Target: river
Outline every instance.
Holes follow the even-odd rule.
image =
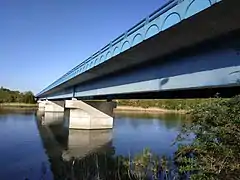
[[[113,130],[97,130],[93,131],[71,130],[67,128],[66,118],[61,114],[48,114],[44,119],[36,112],[32,110],[22,111],[0,111],[0,163],[1,161],[0,176],[0,180],[48,179],[57,179],[57,173],[61,170],[59,158],[69,162],[73,158],[87,158],[91,153],[103,152],[107,154],[116,155],[132,156],[137,153],[141,152],[146,147],[150,149],[155,153],[161,155],[172,156],[176,149],[176,145],[171,145],[177,136],[185,119],[184,115],[174,114],[133,114],[119,113],[115,115]]]

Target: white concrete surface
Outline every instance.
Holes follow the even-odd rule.
[[[116,106],[115,103],[111,102],[98,101],[84,102],[80,100],[66,100],[65,103],[65,107],[70,109],[69,118],[69,128],[72,129],[109,129],[113,128],[113,117],[110,115],[113,115],[113,110]]]
[[[46,101],[39,101],[37,102],[38,104],[38,110],[41,111],[45,111],[45,107]]]
[[[48,99],[45,103],[45,112],[64,112],[64,101],[48,101]]]

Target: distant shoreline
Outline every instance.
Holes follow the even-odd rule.
[[[120,106],[116,106],[118,107],[114,109],[114,112],[119,113],[171,113],[186,114],[187,112],[186,110],[182,110],[166,109],[154,107],[145,108],[141,107],[127,106],[123,106],[119,105]],[[37,109],[38,105],[36,104],[18,103],[1,103],[0,105],[0,109]]]
[[[113,110],[115,111],[113,112],[118,112],[116,113],[122,112],[131,113],[129,112],[145,113],[172,113],[185,114],[188,112],[185,110],[173,110],[160,108],[154,107],[144,108],[140,107],[126,106],[117,106],[117,108]]]
[[[33,104],[21,103],[1,103],[0,105],[0,109],[31,109],[29,108],[33,109],[37,109],[37,104]]]

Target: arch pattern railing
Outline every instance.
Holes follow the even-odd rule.
[[[39,93],[37,96],[75,77],[104,62],[136,45],[149,38],[165,30],[203,10],[222,0],[170,0],[159,9],[144,19],[124,33],[97,52],[65,74],[50,85]]]

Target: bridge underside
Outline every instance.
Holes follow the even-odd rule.
[[[240,30],[223,37],[197,45],[197,46],[180,51],[172,55],[161,58],[157,58],[149,63],[144,63],[133,68],[125,69],[121,71],[74,86],[48,96],[48,99],[70,99],[73,97],[81,99],[108,99],[149,98],[197,98],[214,96],[218,93],[222,97],[229,97],[239,93],[240,91]]]
[[[88,71],[49,91],[43,94],[38,98],[59,99],[70,99],[73,97],[80,99],[99,99],[144,98],[191,98],[215,96],[217,92],[221,96],[228,97],[239,93],[240,77],[240,36],[239,9],[240,1],[232,0],[225,1],[219,3],[215,6],[200,13],[156,35],[140,44],[93,68]]]
[[[168,91],[154,92],[147,92],[135,93],[123,94],[103,95],[94,96],[82,97],[76,97],[76,99],[87,100],[100,100],[127,99],[184,99],[205,98],[212,98],[216,97],[229,98],[240,94],[240,88],[239,86],[237,87],[229,87],[201,88],[197,89],[179,90]],[[62,96],[60,97],[56,96],[50,97],[47,99],[54,100],[60,100],[65,99],[65,100],[69,99],[70,101],[71,97],[66,95],[67,96]]]

